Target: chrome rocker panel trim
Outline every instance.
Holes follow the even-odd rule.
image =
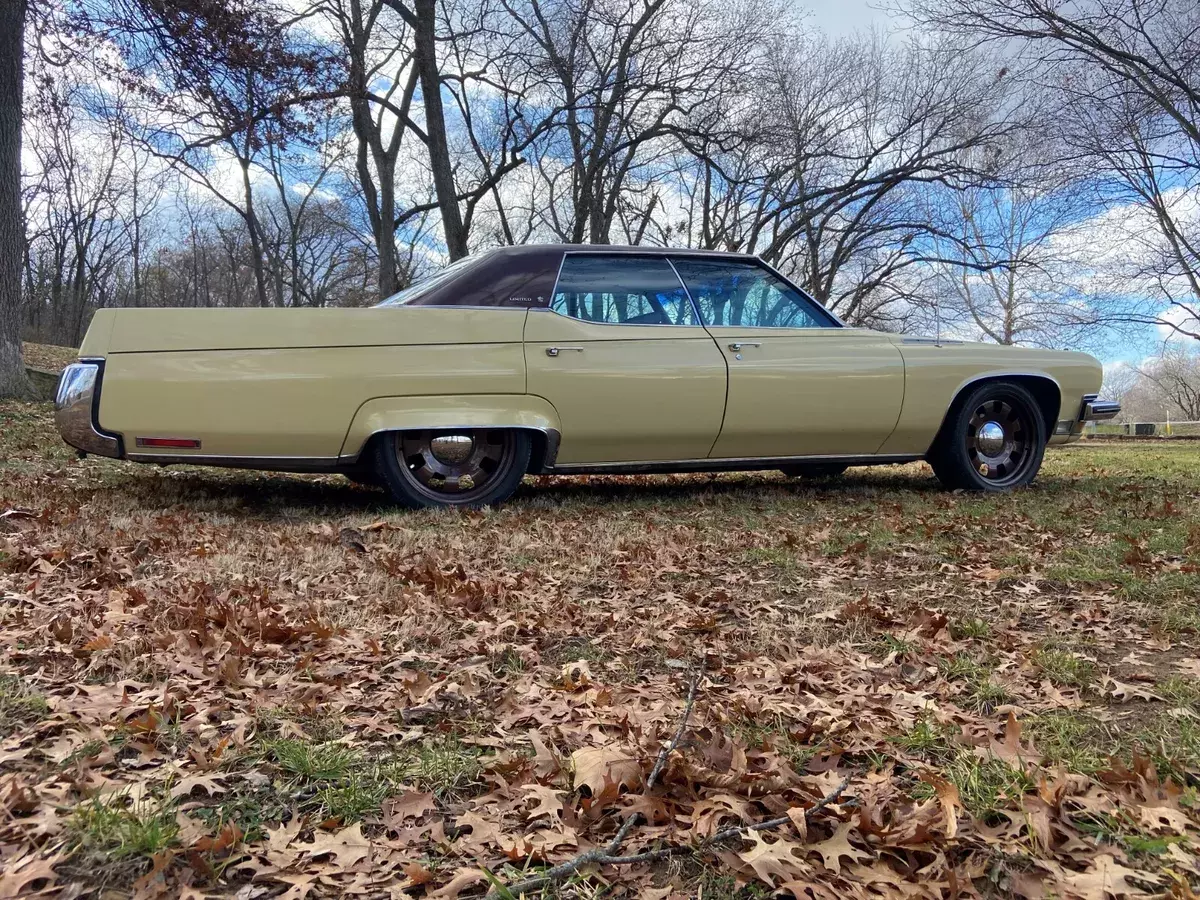
[[[904,454],[900,455],[821,455],[790,457],[744,458],[630,462],[612,463],[582,463],[555,465],[546,474],[559,475],[609,474],[658,474],[769,470],[784,466],[809,463],[832,464],[843,464],[849,466],[864,466],[902,464],[918,461],[924,458],[922,454]]]
[[[104,363],[103,358],[84,358],[67,366],[61,374],[55,397],[55,420],[57,429],[65,442],[82,452],[110,458],[120,458],[122,454],[122,440],[120,436],[103,431],[98,424],[99,403]]]

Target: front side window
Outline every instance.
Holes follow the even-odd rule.
[[[697,325],[695,314],[686,292],[668,261],[662,258],[613,255],[568,253],[565,257],[551,305],[552,310],[569,317],[598,323],[640,325]]]
[[[675,266],[688,289],[705,325],[772,328],[823,328],[832,326],[833,321],[811,301],[772,273],[751,263],[732,261],[681,258],[675,260]]]

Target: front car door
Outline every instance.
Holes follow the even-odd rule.
[[[886,334],[844,327],[820,307],[766,267],[754,261],[679,256],[673,260],[703,320],[729,365],[728,398],[723,428],[710,456],[721,459],[816,456],[863,456],[875,454],[895,428],[904,398],[904,359]]]
[[[703,326],[670,263],[664,256],[567,252],[549,307],[529,311],[524,336],[529,393],[547,399],[557,410],[562,430],[556,465],[616,462],[652,462],[705,459],[719,432],[725,405],[726,361]]]

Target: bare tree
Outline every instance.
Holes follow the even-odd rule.
[[[974,181],[988,161],[988,149],[1018,127],[1020,109],[988,57],[964,52],[948,41],[916,42],[897,47],[872,35],[834,42],[818,39],[781,41],[769,56],[772,64],[745,107],[742,142],[727,150],[708,144],[693,144],[696,163],[688,174],[689,231],[700,246],[756,253],[793,274],[810,293],[852,323],[899,328],[921,296],[912,271],[930,258],[922,243],[937,229],[926,208],[929,193]]]
[[[762,51],[767,24],[772,18],[763,4],[744,3],[721,7],[696,0],[504,0],[507,9],[525,36],[524,55],[543,80],[545,94],[564,114],[539,151],[550,202],[542,221],[557,237],[572,242],[608,243],[621,201],[631,183],[663,176],[674,167],[670,157],[683,135],[720,126],[721,96],[739,82]]]
[[[22,112],[24,77],[24,40],[27,0],[6,0],[0,7],[0,398],[27,395],[30,389],[23,364],[21,345],[22,309],[22,265],[24,238],[21,179]]]
[[[1189,421],[1200,421],[1200,355],[1190,348],[1170,346],[1159,357],[1134,368],[1140,378],[1152,385],[1156,393],[1179,415]]]
[[[940,323],[960,333],[1002,344],[1030,344],[1038,346],[1077,345],[1100,338],[1113,322],[1103,298],[1096,298],[1092,254],[1084,227],[1090,204],[1080,189],[1080,176],[1059,163],[1057,151],[1038,139],[1039,130],[1029,130],[984,149],[988,176],[952,189],[930,193],[929,219],[936,225],[930,230],[926,289],[938,305]]]
[[[1014,70],[1023,77],[1056,91],[1061,99],[1061,131],[1074,148],[1114,178],[1097,182],[1103,200],[1140,209],[1156,234],[1142,265],[1133,273],[1133,301],[1124,315],[1129,321],[1155,323],[1200,340],[1200,216],[1194,211],[1200,188],[1200,5],[1190,0],[911,0],[910,11],[922,23],[970,40],[996,42],[1015,51]],[[1135,302],[1138,294],[1156,293],[1153,304]]]

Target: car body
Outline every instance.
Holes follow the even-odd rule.
[[[963,487],[1000,491],[1031,480],[1045,445],[1077,440],[1087,419],[1113,417],[1120,407],[1098,401],[1101,365],[1089,354],[959,342],[848,327],[763,262],[743,254],[573,245],[503,247],[458,263],[373,308],[114,309],[96,312],[76,363],[63,374],[56,405],[63,439],[84,452],[148,463],[184,463],[304,472],[342,472],[360,480],[381,482],[408,505],[475,505],[502,499],[496,487],[514,487],[527,472],[550,474],[705,471],[780,468],[793,474],[827,474],[848,466],[931,460],[943,481]],[[947,429],[958,414],[966,417],[966,462],[983,480],[939,470]],[[986,386],[1008,386],[1005,396],[962,414],[960,407]]]

